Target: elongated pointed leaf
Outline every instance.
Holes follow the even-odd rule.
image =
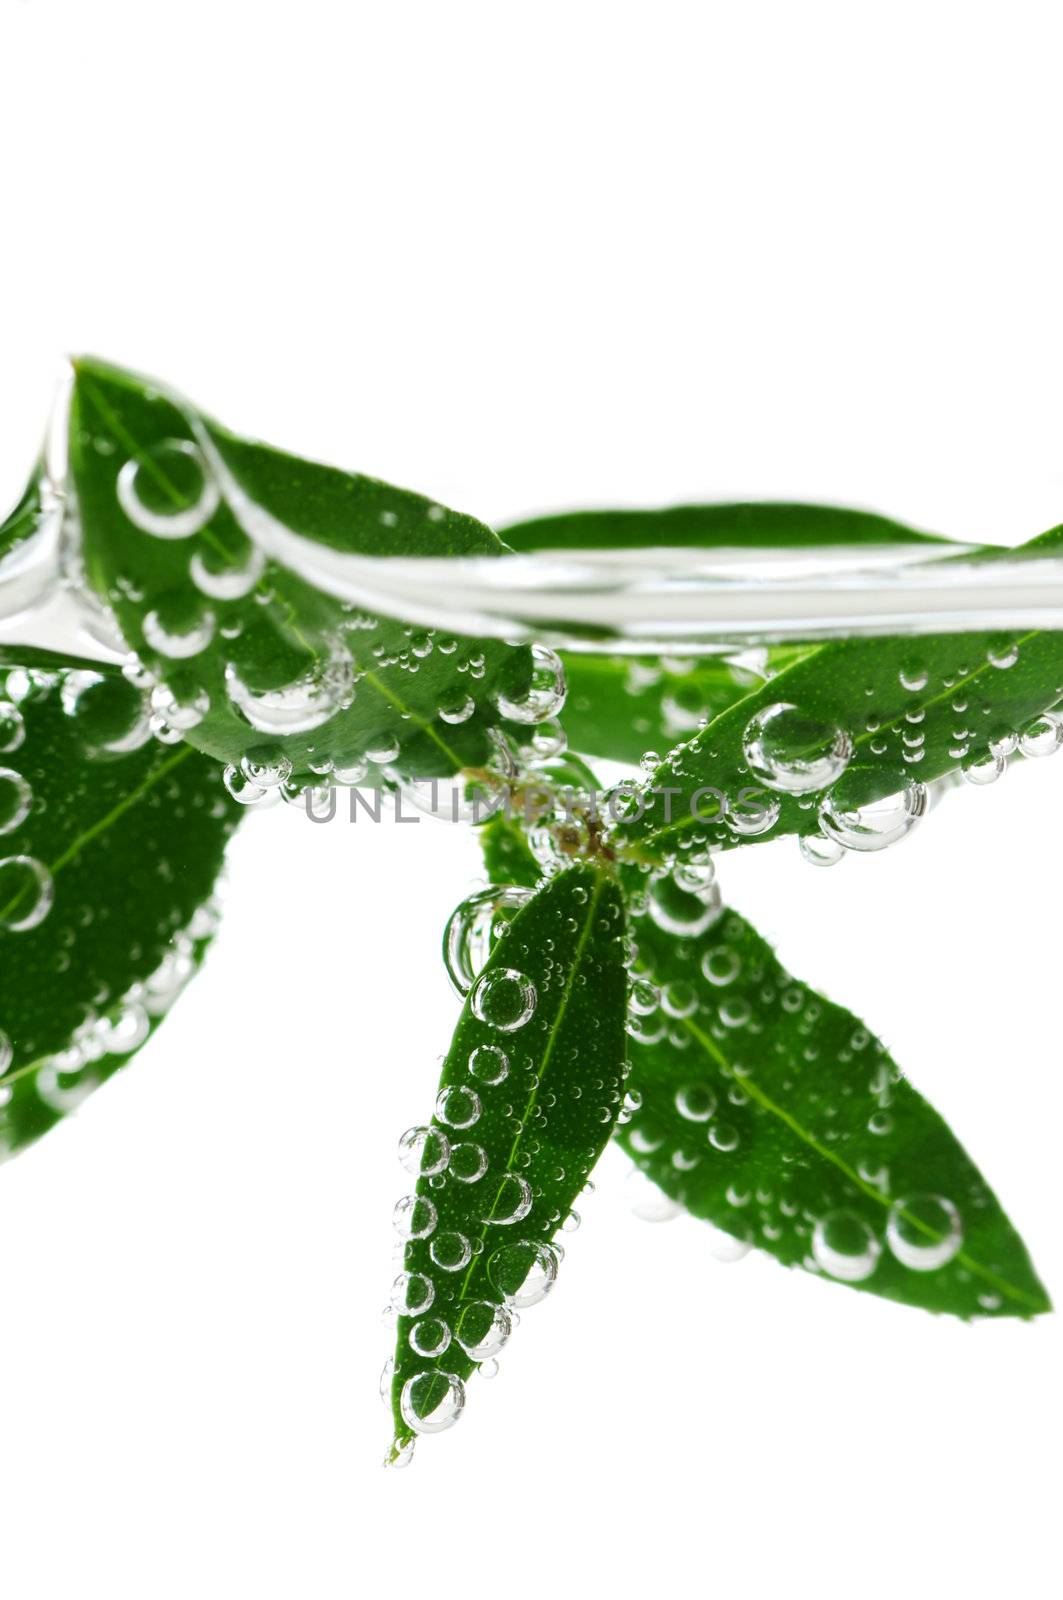
[[[660,993],[657,1008],[633,1017],[631,1091],[642,1096],[642,1106],[617,1137],[642,1170],[692,1214],[766,1250],[780,1260],[904,1303],[960,1316],[1031,1315],[1051,1308],[1023,1245],[985,1180],[935,1110],[905,1080],[879,1041],[850,1013],[788,975],[763,939],[740,916],[728,911],[696,938],[678,937],[644,917],[634,925],[641,967]]]
[[[225,845],[241,812],[226,795],[217,763],[184,745],[165,748],[149,737],[143,697],[125,679],[82,673],[17,675],[27,699],[0,702],[0,1051],[0,1154],[10,1154],[37,1138],[122,1065],[155,1027],[198,964],[217,918],[212,900]]]
[[[511,1309],[542,1297],[556,1276],[558,1255],[551,1241],[566,1218],[609,1136],[621,1105],[625,1067],[624,1015],[626,984],[622,903],[616,881],[590,865],[573,868],[547,883],[518,914],[491,954],[463,1010],[441,1077],[436,1113],[427,1129],[404,1140],[411,1157],[424,1148],[416,1192],[396,1208],[396,1223],[409,1238],[397,1294],[399,1321],[392,1387],[397,1449],[419,1431],[433,1431],[460,1413],[464,1380],[508,1335]]]
[[[1063,631],[1030,631],[1011,638],[978,632],[911,639],[854,639],[818,647],[716,718],[689,742],[678,745],[652,775],[644,809],[621,826],[621,837],[647,857],[660,859],[715,844],[722,847],[823,830],[852,848],[871,850],[904,835],[926,808],[925,784],[971,766],[982,779],[1003,765],[1002,753],[1063,697]],[[1063,531],[1055,528],[1013,554],[1047,556],[1063,548]]]
[[[410,775],[446,774],[484,763],[490,751],[488,731],[499,719],[496,695],[520,696],[530,680],[530,653],[492,641],[456,640],[367,614],[320,591],[284,558],[267,560],[255,538],[266,523],[287,550],[311,552],[320,547],[364,555],[497,554],[503,546],[484,525],[413,494],[240,439],[201,416],[184,401],[98,362],[81,361],[77,367],[70,427],[72,470],[82,518],[84,559],[89,581],[112,608],[123,635],[165,689],[161,708],[197,747],[233,765],[246,756],[262,767],[290,764],[298,781],[334,767],[346,772],[368,759]]]
[[[849,543],[948,543],[938,536],[917,531],[890,518],[855,509],[824,505],[778,502],[741,502],[681,506],[640,510],[623,509],[564,512],[522,521],[500,530],[503,538],[514,550],[675,547],[776,546],[824,546]]]

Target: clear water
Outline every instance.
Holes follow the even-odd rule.
[[[981,560],[965,547],[899,545],[697,550],[657,548],[516,554],[495,558],[380,558],[342,554],[304,538],[248,499],[235,483],[224,482],[226,496],[263,555],[284,563],[325,591],[368,610],[453,633],[512,639],[539,639],[557,648],[641,654],[673,650],[726,654],[755,644],[851,636],[1063,628],[1063,558]],[[61,650],[90,660],[116,662],[125,654],[104,610],[90,599],[77,571],[77,526],[56,493],[36,533],[0,565],[0,645]]]
[[[344,554],[303,537],[252,500],[233,477],[198,419],[189,414],[188,421],[210,470],[212,494],[224,497],[260,557],[283,563],[326,592],[376,613],[452,633],[517,640],[536,639],[557,648],[620,654],[664,652],[733,653],[751,645],[861,635],[1063,628],[1063,558],[1018,559],[1001,552],[987,561],[973,545],[861,545],[793,548],[652,548],[515,554],[497,558],[383,558]],[[0,647],[33,646],[113,664],[127,655],[105,608],[91,595],[81,573],[77,513],[65,489],[68,391],[64,386],[54,409],[46,453],[49,478],[40,527],[0,564]]]

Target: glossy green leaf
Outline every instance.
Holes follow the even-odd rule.
[[[744,697],[762,680],[747,667],[720,657],[687,658],[627,658],[567,652],[563,654],[568,690],[561,719],[572,748],[590,755],[637,765],[649,751],[664,753]],[[773,662],[787,663],[805,652],[790,648],[772,652]]]
[[[948,543],[938,536],[917,531],[890,518],[855,509],[811,504],[776,502],[740,502],[681,506],[643,510],[586,510],[554,514],[516,523],[500,530],[504,539],[514,550],[672,547],[775,546],[821,546],[850,543]]]
[[[438,1431],[461,1412],[464,1379],[508,1337],[512,1309],[541,1299],[555,1281],[559,1252],[552,1239],[567,1217],[614,1126],[622,1100],[625,1067],[623,911],[618,885],[595,866],[582,864],[549,881],[521,909],[483,967],[462,1012],[440,1081],[439,1099],[430,1124],[403,1137],[404,1162],[419,1173],[415,1193],[398,1203],[395,1222],[406,1243],[403,1275],[396,1284],[397,1344],[391,1387],[398,1451],[419,1431]]]
[[[322,546],[357,555],[496,555],[503,546],[486,526],[416,495],[237,438],[175,396],[98,362],[78,362],[70,424],[70,457],[83,527],[83,555],[89,582],[112,608],[122,634],[164,688],[162,709],[198,748],[232,765],[246,756],[263,768],[289,763],[298,781],[330,769],[356,770],[367,760],[412,775],[444,775],[487,761],[498,693],[520,698],[530,678],[530,653],[494,641],[458,640],[368,614],[319,590],[287,562],[268,560],[249,532],[265,518],[297,552]]]
[[[907,639],[866,638],[821,645],[713,720],[700,734],[676,747],[650,778],[645,807],[621,826],[620,837],[650,859],[797,834],[827,832],[856,849],[877,849],[903,835],[926,809],[925,784],[964,769],[983,779],[1002,767],[1005,753],[1039,717],[1063,698],[1063,631],[1030,631],[1014,636],[973,633]],[[1063,546],[1063,530],[1055,529],[1013,554],[1051,554]]]
[[[11,674],[26,698],[0,701],[0,1054],[0,1154],[10,1154],[38,1137],[118,1069],[155,1027],[198,964],[217,919],[212,900],[225,846],[241,810],[226,795],[217,763],[186,746],[164,747],[149,737],[143,697],[125,679],[80,672],[64,674]]]
[[[936,1111],[909,1085],[882,1046],[854,1016],[790,976],[749,924],[729,910],[694,938],[676,935],[645,915],[634,924],[642,982],[633,989],[630,1091],[641,1095],[641,1107],[617,1136],[629,1154],[659,1187],[689,1212],[795,1266],[910,1305],[961,1316],[1028,1316],[1051,1308],[1020,1239],[987,1183]]]

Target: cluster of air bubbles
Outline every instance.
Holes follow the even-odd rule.
[[[202,722],[210,708],[210,698],[206,689],[192,682],[185,685],[170,683],[157,684],[151,691],[150,698],[151,716],[150,725],[152,733],[162,742],[175,742]]]
[[[522,696],[516,700],[500,693],[497,697],[497,706],[502,716],[509,720],[524,724],[541,724],[556,717],[563,707],[566,691],[566,682],[563,664],[554,650],[535,642],[531,647],[532,667],[531,682]]]
[[[760,710],[747,725],[743,738],[743,754],[753,776],[768,788],[787,794],[801,795],[822,791],[836,781],[846,769],[853,752],[852,738],[846,730],[803,711],[791,704],[779,702]]]
[[[987,744],[983,748],[968,756],[961,766],[962,777],[967,783],[979,787],[990,785],[1004,775],[1007,765],[1007,755],[1005,751],[993,744]]]
[[[189,538],[200,531],[212,517],[219,504],[219,489],[197,446],[189,440],[172,439],[163,442],[126,461],[118,473],[117,496],[123,512],[138,529],[161,539],[173,540]]]
[[[218,919],[218,904],[212,899],[201,907],[184,931],[176,935],[157,966],[146,978],[133,983],[119,999],[100,1012],[91,1010],[75,1030],[66,1048],[41,1062],[33,1079],[37,1095],[50,1109],[61,1115],[73,1111],[95,1086],[97,1080],[91,1069],[106,1057],[126,1057],[138,1050],[148,1037],[154,1020],[164,1017],[195,971],[196,941],[212,933]]]
[[[531,890],[515,886],[492,886],[467,898],[453,912],[446,926],[443,943],[444,959],[448,976],[457,993],[464,998],[474,986],[500,937],[504,935],[512,918],[531,897]]]
[[[281,791],[280,787],[267,787],[254,782],[249,779],[241,764],[240,768],[230,763],[223,770],[223,782],[228,793],[233,800],[246,807],[256,807],[262,809],[280,798]]]

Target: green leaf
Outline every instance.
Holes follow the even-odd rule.
[[[333,768],[356,771],[366,758],[410,776],[445,775],[487,761],[499,693],[519,698],[531,679],[530,653],[493,641],[457,640],[366,613],[319,590],[289,564],[267,559],[254,537],[265,521],[302,555],[324,547],[358,555],[492,555],[503,550],[495,535],[479,522],[377,481],[305,461],[236,437],[198,414],[186,402],[124,372],[87,360],[77,364],[70,424],[70,457],[83,526],[83,550],[88,580],[113,609],[122,634],[163,686],[163,706],[192,744],[237,767],[244,756],[262,768],[290,765],[298,782]]]
[[[586,754],[636,765],[647,752],[667,750],[747,695],[760,678],[746,667],[716,656],[685,660],[668,658],[618,657],[566,652],[562,657],[569,686],[561,719],[571,747]],[[785,664],[805,651],[786,648],[771,652],[764,664]]]
[[[226,796],[218,765],[185,745],[165,748],[149,737],[142,695],[124,678],[78,672],[61,674],[14,674],[27,698],[0,701],[0,1025],[0,1153],[10,1154],[38,1137],[123,1064],[160,1020],[199,962],[217,917],[211,901],[227,841],[241,812]]]
[[[399,1316],[392,1394],[398,1452],[418,1432],[455,1418],[463,1402],[463,1382],[508,1334],[512,1306],[532,1303],[552,1286],[560,1251],[550,1241],[566,1219],[609,1136],[620,1108],[625,1070],[624,1018],[626,982],[622,901],[616,882],[593,865],[580,865],[547,882],[516,916],[491,953],[463,1009],[440,1081],[440,1095],[431,1125],[403,1136],[407,1162],[420,1171],[415,1194],[396,1207],[396,1223],[404,1237],[413,1227],[395,1297]]]
[[[982,782],[1002,771],[1006,750],[1063,696],[1063,632],[1031,630],[1016,636],[970,633],[908,639],[882,638],[851,639],[818,647],[714,719],[699,735],[675,748],[649,779],[645,808],[621,825],[618,836],[649,860],[797,834],[827,833],[852,849],[878,849],[904,835],[927,807],[926,784],[963,769]],[[1053,553],[1063,542],[1062,530],[1053,530],[1009,556]]]
[[[0,560],[7,557],[21,545],[36,529],[41,512],[39,483],[41,475],[37,470],[16,505],[0,525]]]
[[[809,651],[811,646],[774,646],[768,651],[750,652],[733,664],[719,655],[679,659],[614,656],[568,652],[563,657],[569,687],[562,720],[572,749],[636,765],[649,751],[666,751],[745,696],[762,675],[772,676]],[[515,550],[682,547],[763,546],[786,547],[899,543],[940,544],[949,542],[884,517],[839,507],[778,503],[738,503],[633,511],[582,511],[525,521],[502,530],[502,536]]]
[[[516,551],[544,549],[617,549],[654,547],[793,546],[822,546],[851,543],[946,543],[951,542],[882,516],[847,508],[798,503],[747,502],[682,506],[644,510],[602,510],[566,512],[523,521],[501,529],[503,539]]]
[[[645,1174],[693,1215],[767,1251],[788,1266],[800,1266],[905,1304],[961,1316],[1032,1315],[1051,1307],[1025,1249],[985,1180],[940,1117],[902,1076],[884,1048],[854,1016],[788,975],[762,937],[730,910],[695,937],[677,936],[646,915],[635,926],[642,979],[632,990],[630,1091],[643,1103],[617,1137]]]

